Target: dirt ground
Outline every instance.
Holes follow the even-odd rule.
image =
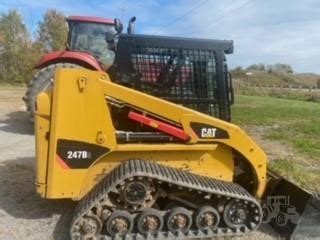
[[[72,201],[62,200],[55,201],[42,199],[35,193],[34,180],[35,176],[34,171],[35,150],[34,143],[33,126],[28,120],[22,99],[25,89],[23,88],[0,87],[0,240],[10,239],[11,240],[20,239],[41,240],[46,239],[63,240],[68,239],[68,225],[75,205]],[[268,229],[264,226],[263,229],[256,232],[248,236],[236,239],[273,239],[277,237]],[[259,138],[259,143],[263,145],[263,140]],[[267,149],[274,149],[269,144]],[[283,148],[278,151],[283,151]]]

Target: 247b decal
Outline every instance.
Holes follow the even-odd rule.
[[[85,151],[67,151],[67,158],[70,159],[90,159],[92,155],[91,152]]]

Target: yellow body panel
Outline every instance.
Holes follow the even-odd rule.
[[[169,166],[205,176],[231,181],[233,177],[233,163],[230,149],[225,149],[221,146],[218,147],[221,149],[216,149],[212,151],[195,150],[191,149],[184,151],[165,151],[161,150],[157,151],[131,151],[129,152],[125,151],[121,152],[115,151],[104,157],[91,166],[86,175],[83,182],[82,191],[76,199],[82,198],[88,191],[114,168],[120,164],[123,161],[131,159],[143,159],[159,163],[160,164]],[[160,145],[153,145],[154,149],[161,147]],[[224,162],[220,161],[222,158],[226,160]]]
[[[80,199],[98,183],[111,170],[123,161],[136,158],[153,161],[162,164],[182,169],[197,174],[227,181],[233,181],[235,168],[234,151],[240,153],[250,164],[255,175],[256,187],[254,194],[258,197],[262,197],[266,184],[266,169],[267,159],[263,151],[237,126],[198,112],[122,86],[111,82],[106,73],[92,71],[81,69],[60,69],[56,74],[52,98],[50,102],[50,93],[41,93],[37,100],[39,106],[36,115],[37,149],[37,178],[38,192],[45,198],[67,198]],[[111,114],[106,99],[113,99],[121,102],[133,108],[181,125],[183,129],[191,138],[188,143],[143,144],[139,143],[117,143],[116,132]],[[109,150],[93,162],[87,169],[71,169],[63,166],[57,157],[57,142],[60,139],[74,140],[100,146]],[[229,135],[229,139],[216,139],[212,140],[200,139],[194,132],[190,126],[190,122],[197,122],[215,126],[226,131]]]
[[[36,154],[39,158],[36,165],[37,172],[36,179],[36,183],[37,189],[39,193],[42,197],[45,197],[46,187],[46,175],[47,163],[46,158],[48,154],[48,150],[49,148],[47,138],[47,133],[49,128],[50,120],[49,122],[51,108],[50,107],[51,95],[46,92],[41,92],[37,98],[37,108],[39,113],[35,119],[37,133],[36,134]]]

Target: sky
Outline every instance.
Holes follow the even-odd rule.
[[[255,63],[262,63],[267,64],[284,63],[292,65],[295,72],[309,72],[320,73],[320,0],[170,0],[58,0],[0,0],[0,13],[4,13],[11,9],[18,9],[22,14],[26,24],[35,37],[38,23],[47,8],[55,8],[67,15],[81,15],[107,17],[113,18],[117,17],[123,20],[125,25],[131,16],[137,16],[136,27],[136,33],[214,39],[226,39],[234,41],[234,53],[227,56],[230,67],[245,66]]]

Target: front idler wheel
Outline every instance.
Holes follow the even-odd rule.
[[[137,221],[137,227],[140,233],[145,234],[156,234],[160,232],[163,226],[163,218],[161,212],[157,210],[153,209],[147,209],[142,212]]]
[[[107,221],[106,226],[107,232],[112,236],[123,236],[131,232],[134,224],[133,223],[133,217],[127,211],[115,210],[117,211],[113,212]]]
[[[217,227],[220,221],[220,216],[217,210],[214,208],[210,206],[203,206],[196,211],[195,216],[195,224],[198,229],[202,231],[210,229],[213,230]]]
[[[181,232],[183,233],[187,233],[191,226],[192,222],[192,217],[190,211],[189,211],[185,208],[181,207],[177,207],[172,209],[167,218],[167,226],[170,232],[171,231],[173,233]]]

